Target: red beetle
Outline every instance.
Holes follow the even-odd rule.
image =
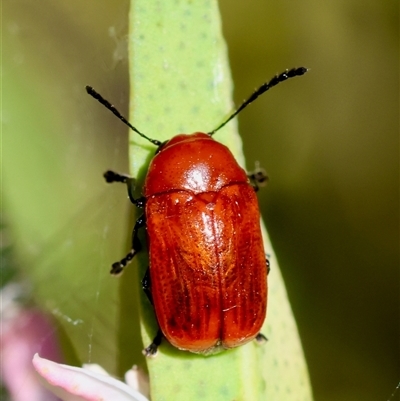
[[[159,147],[147,171],[142,198],[135,199],[131,191],[132,178],[108,170],[104,175],[107,182],[122,182],[127,184],[130,199],[136,206],[145,208],[145,213],[137,220],[133,230],[132,249],[126,257],[112,266],[111,274],[119,274],[141,248],[137,232],[140,227],[146,226],[150,266],[142,282],[143,288],[153,305],[160,329],[153,341],[143,352],[147,355],[154,355],[163,336],[175,347],[197,353],[208,354],[242,345],[255,338],[262,339],[260,331],[266,316],[268,261],[265,256],[260,225],[260,214],[255,191],[266,176],[259,172],[249,175],[239,166],[229,149],[213,139],[212,135],[269,88],[289,78],[304,74],[308,70],[303,67],[285,71],[260,87],[225,121],[210,133],[179,134],[164,143],[147,137],[130,124],[113,106],[90,87],[86,87],[87,92],[108,108],[134,131]]]

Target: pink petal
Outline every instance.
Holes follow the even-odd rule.
[[[41,358],[36,354],[33,359],[33,364],[36,370],[46,381],[42,380],[47,387],[64,401],[103,401],[107,400],[114,401],[149,401],[146,397],[131,388],[124,383],[111,377],[110,376],[80,368],[60,364]]]
[[[125,381],[127,385],[144,395],[148,398],[150,397],[150,389],[149,378],[147,374],[138,366],[134,365],[130,370],[125,373]]]
[[[8,293],[11,291],[14,295],[14,290],[9,284],[8,288],[2,290],[1,296],[3,303],[1,307],[2,316],[1,321],[0,344],[0,352],[2,356],[0,359],[0,364],[2,379],[13,401],[55,401],[56,397],[41,386],[31,363],[33,355],[39,351],[52,359],[60,359],[60,355],[56,338],[53,334],[54,330],[50,320],[41,312],[34,309],[21,309],[19,305],[15,304]]]

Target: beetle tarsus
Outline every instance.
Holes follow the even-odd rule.
[[[122,174],[115,172],[111,170],[107,170],[103,175],[107,183],[111,183],[118,182],[123,183],[127,185],[128,195],[132,203],[139,208],[143,208],[145,203],[145,198],[143,197],[135,199],[133,193],[135,186],[135,179],[126,174]]]
[[[128,179],[131,179],[131,177],[127,175],[117,173],[113,171],[109,170],[103,174],[103,175],[107,183],[111,183],[116,182],[126,183]]]
[[[258,191],[260,187],[266,186],[269,178],[264,168],[260,167],[259,162],[256,162],[254,171],[248,173],[247,175],[249,179],[251,184],[256,192]]]
[[[255,338],[257,342],[257,343],[262,344],[268,341],[268,339],[264,334],[260,333],[259,332]]]
[[[129,264],[138,251],[134,249],[132,249],[121,261],[113,263],[112,266],[110,273],[113,275],[120,275],[123,271],[125,267]]]
[[[267,275],[269,275],[270,271],[271,271],[269,258],[267,254],[266,256],[266,261]]]
[[[124,268],[124,267],[120,262],[116,262],[112,264],[112,269],[111,267],[110,274],[111,274],[115,276],[119,276],[122,272]]]
[[[158,348],[162,341],[163,335],[160,329],[159,329],[151,344],[142,351],[145,356],[147,357],[151,357],[156,355]]]

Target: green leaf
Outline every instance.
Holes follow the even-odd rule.
[[[111,372],[117,373],[117,356],[119,352],[119,282],[109,276],[110,263],[124,252],[124,238],[128,227],[126,189],[107,187],[101,173],[110,166],[110,147],[114,152],[113,169],[123,169],[124,156],[118,155],[117,134],[112,135],[100,115],[93,117],[97,109],[102,116],[108,114],[85,93],[85,84],[94,84],[94,76],[85,75],[82,59],[76,55],[91,47],[82,31],[76,32],[80,39],[74,42],[72,57],[70,43],[71,31],[67,34],[60,28],[62,23],[67,27],[76,27],[75,10],[71,15],[65,10],[55,10],[48,4],[32,10],[21,3],[8,3],[4,8],[8,22],[2,45],[4,60],[2,67],[2,212],[8,223],[7,240],[12,244],[20,279],[29,283],[30,292],[26,297],[54,317],[54,331],[48,336],[61,335],[67,362],[79,365],[84,362],[96,361]],[[99,68],[93,60],[84,62],[92,71]],[[137,349],[140,354],[140,338],[136,333]],[[4,279],[6,265],[2,264],[1,274]],[[134,307],[131,317],[138,313]],[[52,15],[51,21],[46,20],[47,15]],[[49,13],[39,14],[42,9]],[[134,332],[131,339],[135,343]]]
[[[231,93],[232,87],[225,44],[221,32],[221,25],[217,4],[214,0],[197,1],[173,1],[136,0],[131,3],[129,49],[131,88],[130,119],[134,126],[151,138],[165,140],[179,133],[208,132],[217,126],[232,109]],[[268,316],[262,332],[271,340],[262,346],[253,342],[239,348],[211,356],[203,356],[177,350],[164,341],[156,357],[147,361],[150,375],[152,400],[252,400],[301,400],[308,401],[312,399],[307,370],[298,334],[274,253],[265,232],[265,250],[271,256],[271,272],[269,280],[269,297]],[[130,142],[130,173],[142,183],[149,162],[156,148],[132,132]],[[244,165],[240,139],[237,133],[237,123],[233,120],[214,137],[229,146],[240,164]],[[141,295],[142,334],[145,346],[149,344],[157,329],[153,311],[148,301]],[[139,278],[143,276],[148,264],[147,257],[138,257]]]

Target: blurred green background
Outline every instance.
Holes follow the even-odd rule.
[[[280,262],[303,343],[316,401],[386,400],[400,379],[399,320],[399,150],[398,2],[392,1],[359,1],[313,2],[220,0],[223,25],[231,59],[236,104],[249,94],[253,88],[283,69],[303,65],[311,69],[307,76],[293,80],[271,91],[240,115],[239,121],[249,170],[258,160],[271,177],[268,187],[259,192],[262,211]],[[123,186],[104,186],[101,174],[106,168],[127,171],[127,129],[84,93],[84,86],[90,83],[127,115],[128,107],[127,23],[128,1],[7,1],[3,1],[2,84],[2,207],[17,266],[32,284],[32,297],[56,316],[60,335],[67,325],[69,337],[84,338],[77,353],[87,355],[85,361],[101,362],[112,372],[122,368],[107,356],[118,353],[118,332],[122,319],[111,312],[118,300],[119,282],[108,277],[109,264],[124,253],[130,228],[130,209]],[[135,308],[120,313],[135,315]],[[65,284],[60,303],[60,283]],[[102,336],[110,340],[104,348]],[[132,342],[141,341],[132,333]]]

